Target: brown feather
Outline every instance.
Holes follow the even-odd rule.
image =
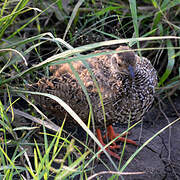
[[[102,55],[87,59],[87,63],[91,69],[100,89],[103,99],[107,122],[107,126],[117,121],[126,124],[131,116],[131,121],[137,120],[135,121],[141,120],[146,112],[147,112],[153,101],[153,97],[157,80],[156,70],[154,69],[149,60],[143,57],[141,58],[134,53],[128,46],[120,46],[116,51],[126,51],[114,54]],[[87,122],[89,114],[89,107],[84,93],[68,64],[67,63],[50,67],[50,71],[53,72],[53,76],[49,78],[45,78],[41,79],[36,83],[29,86],[31,90],[36,91],[49,93],[58,96],[68,104],[81,118],[86,124]],[[75,69],[78,73],[88,92],[91,100],[95,117],[95,123],[97,127],[104,126],[104,118],[102,110],[101,103],[96,86],[88,70],[81,61],[71,62]],[[66,112],[58,103],[53,100],[46,97],[36,95],[34,96],[35,101],[53,115],[59,118]],[[134,70],[135,78],[130,77],[128,66],[131,66]],[[93,53],[110,52],[110,50],[103,50],[101,51],[96,51]]]

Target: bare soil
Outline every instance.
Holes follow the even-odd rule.
[[[177,121],[174,125],[167,129],[157,136],[141,150],[139,154],[133,159],[127,167],[124,172],[144,172],[144,174],[138,175],[131,175],[123,176],[125,180],[145,180],[143,179],[150,180],[176,180],[180,179],[180,121]],[[146,116],[144,120],[143,125],[139,125],[135,127],[131,130],[131,135],[128,137],[136,141],[140,146],[160,130],[178,118],[177,114],[168,101],[166,106],[161,109],[161,111],[157,108],[151,110]],[[129,158],[135,151],[137,147],[131,145],[127,145],[123,159],[121,167]],[[177,112],[180,112],[180,97],[177,96],[173,101]],[[102,163],[98,163],[100,164],[96,164],[95,173],[103,171],[107,171]],[[120,124],[117,128],[115,126],[116,132],[122,133],[126,128],[121,126]],[[112,171],[113,169],[111,164],[104,154],[104,160],[109,168],[110,167]],[[113,175],[109,174],[109,175],[105,174],[107,175],[97,176],[101,179],[107,179]],[[115,160],[117,167],[119,162]]]

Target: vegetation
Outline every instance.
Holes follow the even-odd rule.
[[[28,99],[28,95],[34,93],[26,90],[27,84],[35,82],[44,76],[49,76],[49,66],[54,64],[69,63],[78,59],[82,60],[92,56],[87,53],[97,48],[102,48],[106,46],[113,48],[125,43],[137,50],[137,52],[150,59],[158,72],[159,78],[159,84],[157,90],[157,94],[161,100],[168,97],[176,96],[180,86],[180,62],[178,59],[180,55],[179,47],[180,37],[180,24],[179,20],[180,4],[179,0],[142,1],[134,0],[124,1],[88,0],[90,1],[78,0],[59,0],[37,1],[23,0],[17,1],[5,0],[0,2],[0,53],[1,57],[0,66],[0,94],[1,98],[0,103],[0,165],[0,178],[9,179],[19,178],[20,179],[37,179],[53,177],[56,179],[72,179],[79,175],[81,179],[90,179],[93,174],[93,162],[97,157],[98,153],[87,145],[89,139],[93,139],[97,145],[99,142],[91,131],[71,108],[60,99],[52,95],[36,93],[54,99],[65,108],[70,115],[78,122],[87,133],[86,143],[66,133],[64,128],[65,120],[60,126],[49,119]],[[156,136],[174,123],[174,121],[151,138],[140,147],[123,166],[119,163],[119,168],[112,159],[108,157],[117,172],[112,175],[111,179],[115,179],[124,172],[126,167],[142,148]],[[106,170],[111,169],[100,159],[104,165]],[[77,73],[76,78],[80,81]],[[83,57],[81,54],[87,54]]]

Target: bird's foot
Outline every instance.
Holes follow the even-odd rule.
[[[120,156],[116,153],[110,150],[110,147],[108,147],[105,149],[108,154],[113,157],[119,160],[120,160]],[[98,156],[99,158],[102,152],[100,152]],[[98,146],[98,151],[101,150],[100,146],[99,148]],[[106,145],[104,144],[100,143],[104,146]],[[114,147],[113,146],[113,148],[114,148]]]
[[[111,150],[117,149],[120,149],[120,145],[117,145],[115,141],[120,141],[129,143],[134,145],[137,146],[137,143],[135,141],[125,138],[126,137],[117,137],[120,135],[116,133],[115,132],[112,126],[112,125],[111,125],[107,127],[107,135],[104,137],[108,137],[111,142],[113,139],[118,138],[111,144],[113,145],[111,145],[106,148],[107,153],[112,156],[119,160],[120,160],[120,156],[116,153]],[[96,130],[98,139],[102,145],[102,146],[106,146],[106,145],[103,140],[102,136],[101,131],[102,130],[98,129]],[[98,147],[98,151],[99,150],[102,148]],[[123,136],[127,135],[125,134],[123,134]],[[99,158],[101,154],[100,152],[99,156]]]
[[[108,137],[110,141],[111,141],[116,138],[116,139],[112,144],[116,146],[117,146],[115,142],[115,141],[119,141],[124,142],[135,145],[136,147],[137,145],[138,144],[134,141],[130,139],[128,139],[124,137],[117,137],[120,135],[116,133],[115,132],[112,126],[113,125],[109,125],[107,128],[107,135],[104,137]],[[129,133],[124,133],[123,136],[125,136]]]
[[[119,160],[120,160],[120,156],[116,153],[110,150],[111,149],[118,149],[121,147],[119,145],[115,145],[111,146],[111,145],[106,148],[105,149],[108,154],[114,157]],[[101,131],[102,130],[98,129],[96,130],[98,139],[104,148],[106,145],[103,140],[102,136]],[[98,151],[101,150],[101,149],[98,145]],[[99,158],[102,152],[100,152],[98,156]]]

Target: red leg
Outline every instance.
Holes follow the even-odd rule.
[[[118,138],[117,137],[116,141],[120,141],[125,142],[126,140],[126,142],[137,146],[137,143],[135,141],[122,137],[118,137],[120,135],[116,133],[115,132],[112,126],[113,125],[109,125],[107,128],[107,135],[109,138],[109,140],[112,140],[116,138],[117,136]],[[115,145],[113,146],[118,146],[114,143],[116,142],[112,143]]]
[[[99,129],[96,130],[98,140],[99,140],[103,147],[104,145],[105,147],[105,143],[103,142],[102,133],[101,135],[101,130]],[[118,159],[119,160],[120,160],[120,156],[115,153],[108,148],[110,147],[107,147],[106,150],[108,154]],[[101,149],[98,145],[98,151]],[[115,148],[120,148],[118,146]],[[99,156],[100,158],[100,154],[101,154],[100,152]]]
[[[110,141],[117,137],[116,141],[120,141],[125,142],[126,140],[126,142],[137,146],[137,143],[134,141],[123,137],[119,137],[118,138],[119,134],[115,133],[114,129],[113,129],[112,125],[109,125],[107,128],[107,135]],[[114,144],[109,146],[106,148],[107,153],[112,156],[118,159],[119,161],[120,157],[117,153],[116,153],[110,150],[111,149],[119,149],[120,147],[118,144],[117,146],[115,142],[111,143]],[[103,147],[104,146],[106,145],[103,140],[101,132],[101,130],[99,129],[96,130],[98,140],[99,140]],[[98,151],[99,150],[102,148],[98,147]],[[99,155],[100,157],[101,152]]]

